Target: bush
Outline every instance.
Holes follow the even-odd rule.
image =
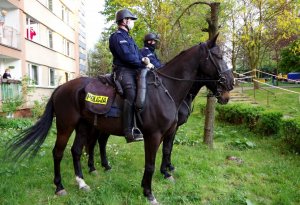
[[[242,124],[246,126],[251,130],[260,133],[264,135],[269,135],[276,134],[279,132],[281,124],[282,113],[273,111],[265,111],[264,107],[255,106],[248,104],[243,104],[237,103],[235,104],[230,104],[216,107],[217,113],[218,111],[217,119],[222,121],[227,122],[234,124]]]
[[[23,101],[22,97],[18,97],[20,98],[12,99],[8,99],[2,102],[2,111],[6,113],[15,112],[19,106],[20,107],[23,103]]]
[[[282,121],[282,125],[280,131],[281,136],[282,136],[285,143],[293,150],[299,153],[300,153],[300,118],[296,118],[298,119],[285,119]]]
[[[283,115],[282,113],[273,111],[263,111],[265,112],[261,112],[255,129],[256,132],[261,133],[268,136],[271,135],[276,134],[279,132],[282,120],[281,119]]]
[[[229,143],[229,145],[228,145],[230,149],[236,148],[234,149],[242,150],[251,149],[256,147],[255,143],[251,141],[246,138],[240,139],[239,138],[235,140],[234,141]]]
[[[34,102],[34,106],[31,110],[33,117],[36,119],[40,118],[43,114],[48,100],[47,98],[42,98],[42,100],[40,101],[35,100]]]
[[[223,121],[235,124],[246,124],[246,126],[252,130],[255,126],[258,120],[260,112],[261,112],[265,109],[264,108],[247,104],[243,104],[238,103],[234,104],[230,104],[223,106],[225,105],[220,106],[219,104],[216,108],[217,112],[218,112],[217,119]]]
[[[13,119],[13,118],[8,119],[6,118],[0,117],[0,129],[24,129],[32,125],[33,123],[32,119],[24,118],[17,118]]]

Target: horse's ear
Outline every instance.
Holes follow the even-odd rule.
[[[215,46],[216,45],[216,41],[219,35],[219,33],[217,33],[214,37],[207,42],[208,47],[211,48]]]

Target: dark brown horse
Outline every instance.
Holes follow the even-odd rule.
[[[233,76],[222,57],[220,50],[216,44],[216,36],[214,39],[192,47],[186,51],[182,52],[157,72],[149,72],[147,79],[147,94],[144,108],[141,114],[141,119],[144,124],[138,123],[141,130],[144,135],[145,167],[142,181],[143,193],[152,204],[158,203],[152,193],[152,178],[155,168],[155,164],[156,154],[160,144],[165,136],[169,136],[176,131],[179,107],[187,95],[194,81],[201,80],[204,84],[209,83],[213,84],[212,92],[219,93],[217,97],[219,102],[223,104],[227,103],[229,99],[228,92],[233,89]],[[61,195],[66,193],[62,184],[60,167],[60,163],[71,133],[76,130],[76,136],[71,150],[72,152],[76,178],[80,188],[89,188],[83,179],[80,163],[80,158],[84,143],[84,139],[88,136],[82,132],[95,123],[96,128],[102,132],[120,136],[123,136],[122,119],[108,117],[104,115],[98,115],[95,122],[95,114],[90,112],[85,105],[85,98],[87,94],[84,88],[94,79],[83,77],[68,82],[60,86],[54,91],[47,104],[43,115],[36,124],[16,136],[9,148],[9,156],[16,159],[31,156],[35,156],[46,138],[54,117],[56,117],[57,138],[53,149],[54,169],[54,183],[56,186],[56,194]],[[117,96],[116,98],[122,103],[122,99]],[[121,103],[118,107],[122,107]]]
[[[163,174],[164,178],[168,179],[173,180],[173,178],[169,171],[173,171],[175,168],[171,162],[171,157],[173,145],[175,138],[176,133],[179,127],[180,126],[187,122],[188,118],[192,111],[192,102],[200,90],[204,86],[204,82],[199,81],[194,83],[191,89],[181,105],[180,106],[178,112],[178,118],[176,131],[169,136],[165,136],[163,140],[162,153],[162,160],[161,164],[160,171]],[[105,133],[101,133],[98,129],[91,127],[86,130],[81,130],[85,133],[88,133],[89,139],[87,143],[88,161],[89,172],[93,172],[97,170],[96,169],[94,163],[94,149],[98,141],[100,154],[100,158],[102,167],[104,167],[105,171],[110,170],[111,166],[109,165],[106,153],[106,147],[108,139],[110,135]],[[207,88],[214,89],[213,83],[206,83]]]

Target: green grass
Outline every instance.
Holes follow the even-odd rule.
[[[255,100],[259,105],[271,110],[282,112],[285,116],[294,117],[300,116],[300,95],[296,93],[291,93],[283,90],[272,88],[264,88],[273,93],[268,92],[262,89],[255,90],[255,99],[254,97],[254,93],[253,89],[248,90],[244,90],[245,95],[246,94]],[[284,88],[286,89],[300,93],[300,87],[296,88]]]
[[[282,144],[280,138],[270,137],[266,138],[253,133],[242,127],[215,122],[215,130],[214,149],[210,149],[202,144],[204,119],[200,112],[198,98],[194,111],[189,119],[188,123],[180,127],[173,151],[173,163],[176,168],[174,173],[175,183],[165,180],[159,172],[161,157],[161,148],[158,153],[155,172],[153,178],[153,191],[157,199],[164,205],[183,204],[191,205],[202,204],[217,205],[221,204],[228,205],[254,204],[258,205],[271,204],[293,205],[300,204],[300,160],[297,154],[289,153]],[[100,165],[98,147],[96,154],[96,159],[99,175],[95,176],[88,174],[86,155],[82,157],[82,162],[85,179],[92,189],[89,193],[78,190],[75,180],[70,149],[72,137],[64,154],[61,168],[63,183],[68,193],[68,196],[58,197],[54,195],[52,151],[55,139],[55,130],[53,129],[35,160],[26,161],[16,164],[10,164],[6,162],[1,162],[0,171],[0,205],[26,205],[30,204],[65,205],[89,204],[94,205],[136,205],[147,204],[147,200],[143,197],[140,185],[143,174],[144,159],[143,142],[126,144],[125,139],[118,137],[110,137],[108,144],[108,155],[112,170],[104,173]],[[12,137],[17,131],[12,129],[1,130],[0,137],[0,154],[5,150],[7,139]],[[246,140],[256,145],[252,148],[243,148],[238,145],[233,145],[237,139]],[[241,164],[233,160],[227,160],[227,156],[234,156],[242,160]]]

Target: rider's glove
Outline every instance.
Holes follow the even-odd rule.
[[[154,69],[154,65],[153,64],[149,62],[146,66],[146,68],[150,69]]]
[[[143,56],[142,61],[145,65],[148,65],[150,63],[150,59],[148,57],[144,57]]]

